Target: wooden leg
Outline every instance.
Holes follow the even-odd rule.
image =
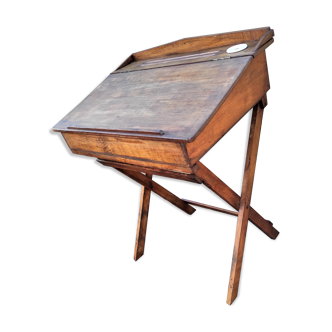
[[[241,271],[248,221],[250,208],[250,204],[255,170],[258,148],[263,112],[259,102],[254,108],[252,114],[250,133],[247,152],[243,181],[241,197],[236,232],[231,271],[230,275],[227,299],[227,304],[231,305],[237,296],[238,292]]]
[[[134,260],[137,261],[144,253],[145,242],[147,226],[148,219],[148,215],[150,202],[151,190],[147,188],[144,186],[142,186],[140,205],[139,215],[138,219],[136,239],[135,245]],[[152,179],[152,175],[148,174],[146,174],[146,178]]]
[[[115,168],[118,171],[144,186],[171,203],[172,204],[188,214],[192,214],[197,210],[191,206],[187,203],[182,200],[151,179],[139,172]]]
[[[201,179],[204,185],[206,186],[217,195],[224,200],[235,209],[239,212],[241,197],[229,187],[204,165],[200,162],[197,162],[198,169],[195,173],[197,177]],[[273,225],[270,221],[266,220],[251,207],[249,209],[249,220],[257,227],[268,236],[272,239],[276,239],[279,233],[273,226]]]

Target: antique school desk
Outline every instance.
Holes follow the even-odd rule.
[[[265,50],[273,41],[274,32],[269,27],[249,30],[182,39],[174,42],[132,54],[72,111],[59,122],[53,129],[61,133],[73,153],[98,158],[98,162],[106,166],[112,167],[142,185],[142,190],[135,248],[134,259],[138,260],[144,252],[150,196],[152,191],[188,214],[195,213],[194,205],[232,215],[237,217],[236,235],[228,289],[227,302],[230,306],[237,296],[248,221],[249,220],[270,238],[275,239],[279,233],[273,226],[271,222],[265,219],[250,206],[255,169],[263,112],[267,104],[266,92],[270,89]],[[200,162],[201,158],[253,107],[241,197]],[[180,198],[158,184],[153,179],[153,175],[163,176],[205,185],[237,211],[231,211]]]

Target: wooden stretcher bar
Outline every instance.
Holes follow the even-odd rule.
[[[200,207],[211,210],[223,213],[234,216],[238,216],[238,212],[232,211],[225,209],[217,207],[202,203],[193,201],[186,199],[181,199],[185,202],[191,205],[197,206]]]

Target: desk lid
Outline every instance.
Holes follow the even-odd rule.
[[[89,95],[71,112],[58,123],[53,129],[61,132],[81,132],[102,135],[127,136],[171,141],[188,142],[193,141],[206,125],[234,87],[241,76],[256,54],[264,47],[272,41],[273,31],[268,28],[264,28],[232,33],[191,38],[164,45],[145,51],[133,54],[117,70],[112,73]],[[226,52],[230,47],[244,42],[247,46],[239,52],[231,53]]]

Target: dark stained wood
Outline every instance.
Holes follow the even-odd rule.
[[[240,205],[240,196],[238,195],[229,187],[213,173],[205,166],[200,162],[196,163],[199,168],[195,173],[202,181],[205,186],[206,186],[217,195],[227,202],[231,206],[236,210],[239,211]],[[274,228],[272,223],[266,220],[261,216],[250,206],[249,216],[249,220],[257,227],[268,236],[272,239],[274,239],[278,236],[279,232]]]
[[[252,191],[257,157],[260,134],[263,114],[263,110],[258,103],[254,108],[252,114],[251,124],[246,158],[242,189],[237,225],[231,270],[227,298],[227,304],[231,305],[237,296],[240,278],[247,229]]]
[[[219,212],[227,214],[234,216],[238,216],[238,212],[236,212],[225,209],[220,208],[198,202],[193,201],[185,199],[182,198],[183,201],[186,202],[191,205],[198,206],[203,208],[208,209]]]
[[[138,172],[115,168],[115,169],[137,182],[146,187],[163,198],[168,201],[172,204],[188,214],[192,215],[195,211],[195,209],[170,192],[161,186],[157,183]]]
[[[147,229],[148,215],[150,202],[151,190],[147,188],[144,186],[142,186],[140,205],[138,221],[136,238],[134,256],[134,260],[137,261],[144,253],[146,234]],[[150,174],[144,174],[148,179],[152,179],[152,175]]]
[[[249,41],[257,40],[258,41],[272,29],[268,27],[239,31],[203,36],[196,37],[186,38],[156,47],[144,51],[138,52],[133,54],[136,61],[151,58],[160,57],[164,56],[198,51],[199,50],[211,48],[215,48],[227,45],[233,45]]]
[[[226,99],[219,107],[219,108],[212,119],[206,126],[195,140],[187,144],[186,145],[191,165],[193,165],[223,137],[267,92],[270,89],[265,53],[260,53],[262,54],[253,60]]]
[[[202,182],[196,175],[170,171],[157,169],[155,168],[143,167],[135,165],[133,165],[125,163],[113,162],[114,161],[104,160],[98,159],[97,161],[103,165],[106,166],[128,170],[130,170],[142,173],[147,172],[150,174],[157,175],[165,177],[173,178],[190,182],[197,183],[201,184]]]

